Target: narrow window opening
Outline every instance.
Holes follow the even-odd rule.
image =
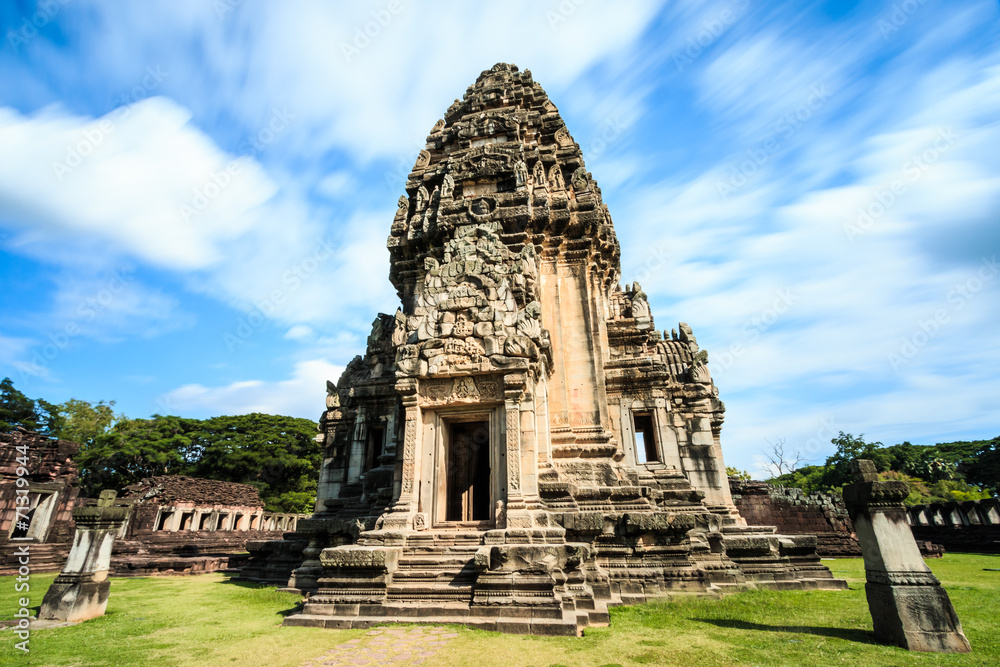
[[[169,522],[173,516],[173,512],[163,511],[161,513],[159,522],[156,529],[160,531],[167,530],[167,526]]]
[[[652,415],[648,414],[636,414],[634,417],[634,426],[636,453],[639,463],[659,462],[659,458]]]
[[[364,468],[365,471],[369,470],[380,465],[378,458],[384,452],[385,432],[385,428],[381,426],[376,427],[370,427],[368,430],[368,441],[366,449],[366,458]]]

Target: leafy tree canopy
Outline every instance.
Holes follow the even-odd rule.
[[[836,452],[826,460],[825,465],[805,466],[788,473],[769,479],[770,483],[800,488],[809,493],[819,492],[840,493],[844,485],[852,481],[849,462],[857,457],[873,461],[882,478],[904,480],[910,484],[911,492],[905,503],[912,504],[983,499],[1000,492],[1000,437],[987,441],[963,441],[924,446],[904,442],[896,445],[886,446],[879,442],[865,442],[863,434],[856,437],[848,433],[840,432],[831,442],[837,447]]]
[[[75,460],[81,471],[81,491],[84,496],[96,497],[102,489],[121,489],[146,477],[164,475],[184,475],[249,484],[257,487],[268,511],[311,512],[315,503],[322,448],[315,440],[316,423],[305,419],[255,413],[250,415],[222,416],[204,420],[156,415],[149,419],[132,419],[114,411],[114,401],[91,403],[76,398],[55,406],[41,399],[28,399],[7,377],[0,385],[0,429],[9,430],[19,426],[78,443],[82,447]]]
[[[12,380],[8,377],[0,381],[0,430],[7,432],[11,431],[20,426],[28,430],[36,431],[49,435],[54,435],[59,431],[61,424],[61,418],[57,407],[42,399],[30,399],[14,387]]]

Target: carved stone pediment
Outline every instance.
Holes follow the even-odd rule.
[[[425,406],[435,406],[453,404],[478,403],[486,401],[498,401],[503,399],[503,382],[501,377],[495,376],[462,376],[460,377],[424,380],[420,380],[418,389],[419,403]]]

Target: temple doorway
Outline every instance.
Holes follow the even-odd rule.
[[[490,430],[488,421],[459,421],[449,423],[445,450],[445,522],[476,523],[492,521],[490,450]]]

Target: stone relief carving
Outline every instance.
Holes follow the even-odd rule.
[[[565,190],[565,181],[561,169],[558,164],[554,164],[550,169],[548,179],[550,188],[554,190]]]

